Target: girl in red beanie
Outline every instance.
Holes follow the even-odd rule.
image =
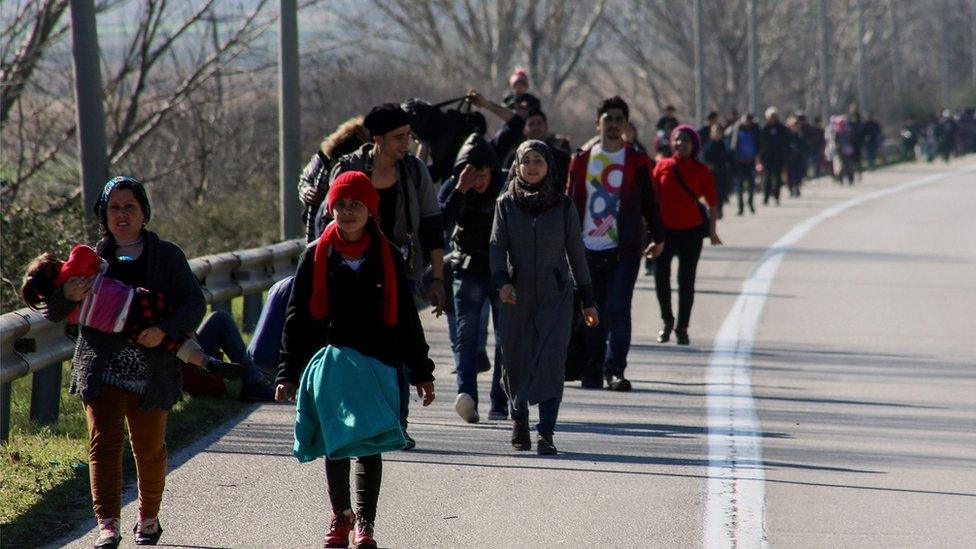
[[[433,364],[411,293],[407,289],[406,271],[401,254],[395,253],[381,230],[377,218],[380,197],[366,173],[351,171],[340,174],[331,184],[326,199],[327,208],[333,219],[317,240],[309,245],[299,261],[285,319],[276,394],[277,401],[294,399],[302,373],[315,353],[325,346],[348,347],[393,368],[405,365],[410,373],[410,381],[427,407],[434,399]],[[356,457],[356,513],[352,510],[350,494],[350,459],[326,459],[326,475],[333,518],[324,541],[325,547],[349,547],[349,533],[355,526],[354,545],[365,548],[376,547],[373,530],[382,472],[381,454]]]

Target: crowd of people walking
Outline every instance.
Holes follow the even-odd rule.
[[[64,263],[48,253],[31,264],[21,289],[25,300],[53,320],[69,319],[81,327],[72,367],[72,391],[83,399],[88,419],[92,499],[100,530],[94,547],[116,547],[120,541],[122,425],[126,420],[137,467],[140,513],[133,532],[136,544],[156,544],[163,530],[157,518],[166,478],[166,416],[183,389],[222,397],[227,386],[201,381],[200,376],[243,377],[246,394],[257,400],[297,400],[294,453],[302,462],[324,457],[331,520],[324,546],[375,548],[374,527],[382,478],[382,453],[417,446],[407,430],[412,387],[426,407],[435,400],[434,365],[419,315],[425,302],[448,326],[456,374],[455,411],[465,423],[481,422],[478,373],[491,371],[488,419],[511,422],[511,449],[555,456],[559,411],[566,383],[578,381],[583,389],[630,392],[627,370],[632,334],[632,301],[642,262],[654,281],[661,322],[657,342],[690,345],[696,273],[705,240],[721,246],[718,225],[731,201],[736,215],[757,214],[756,192],[767,207],[801,197],[806,179],[826,174],[849,186],[884,159],[884,137],[879,121],[854,109],[825,121],[769,107],[759,119],[751,113],[709,114],[701,127],[681,123],[676,109],[669,105],[654,126],[648,148],[640,140],[626,100],[614,95],[594,107],[594,136],[574,151],[567,140],[552,133],[540,100],[529,91],[528,74],[517,69],[510,78],[511,91],[498,104],[472,89],[460,100],[462,107],[448,112],[420,100],[382,104],[340,125],[313,154],[298,182],[308,242],[295,274],[272,287],[251,346],[245,347],[227,314],[214,314],[201,326],[206,301],[180,249],[145,228],[152,212],[144,188],[135,178],[117,177],[106,183],[95,212],[105,237],[94,249],[81,247]],[[976,150],[976,125],[971,108],[955,117],[949,111],[921,126],[910,119],[900,133],[905,156],[920,147],[927,159]],[[678,307],[672,306],[672,262],[677,257]],[[501,127],[491,135],[481,110],[499,119]],[[532,405],[538,408],[534,442],[529,422]],[[488,353],[489,321],[494,326],[494,350]],[[355,459],[355,503],[349,480]],[[231,361],[218,359],[222,347]]]

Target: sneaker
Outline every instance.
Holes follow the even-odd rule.
[[[511,441],[513,449],[520,451],[526,451],[531,450],[531,441],[528,422],[513,421],[512,437]]]
[[[233,362],[226,362],[210,357],[204,364],[205,369],[211,374],[221,378],[230,380],[239,378],[245,373],[246,369],[240,364]]]
[[[416,441],[407,433],[404,428],[404,434],[406,443],[403,450],[413,450],[416,446]]]
[[[163,530],[157,517],[150,519],[140,519],[133,529],[134,541],[136,545],[157,545]]]
[[[117,549],[122,537],[120,532],[119,521],[118,517],[109,519],[103,519],[98,521],[99,533],[93,545],[93,549]]]
[[[552,441],[551,437],[547,437],[540,435],[537,438],[537,455],[558,455],[558,450],[554,445]]]
[[[459,416],[468,423],[477,423],[480,418],[477,409],[477,405],[472,396],[466,393],[458,393],[455,402],[454,407]]]
[[[353,548],[356,549],[377,549],[377,543],[373,537],[374,525],[361,519],[356,522],[354,535]]]
[[[274,401],[274,387],[262,380],[257,382],[243,383],[238,397],[242,400],[256,401],[263,402],[269,402]]]
[[[334,513],[330,525],[329,529],[323,541],[323,547],[328,548],[348,548],[350,544],[349,541],[349,536],[355,522],[355,515],[351,510],[347,510],[341,513]]]
[[[626,392],[631,391],[632,387],[630,382],[621,375],[609,374],[606,377],[606,385],[608,390],[620,392]]]

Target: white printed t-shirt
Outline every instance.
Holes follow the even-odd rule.
[[[593,251],[609,250],[619,246],[619,237],[616,222],[619,211],[625,159],[625,147],[613,153],[604,153],[600,145],[596,144],[592,147],[587,168],[586,182],[587,198],[583,226],[583,240],[586,248]]]

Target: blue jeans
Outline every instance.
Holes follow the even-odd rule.
[[[248,354],[239,329],[231,315],[223,311],[215,311],[206,317],[197,330],[196,338],[200,346],[207,355],[217,357],[222,351],[230,361],[241,364],[247,371],[241,376],[244,383],[255,383],[264,380],[264,374],[255,364]]]
[[[539,422],[536,426],[536,430],[538,434],[551,440],[554,432],[561,400],[560,398],[553,398],[539,403]],[[528,408],[528,402],[521,397],[517,397],[512,401],[510,410],[513,421],[523,422],[527,422],[529,413]]]
[[[487,334],[487,315],[483,314],[486,304],[490,306],[492,320],[496,336],[496,344],[490,396],[493,410],[505,410],[507,406],[507,399],[500,384],[502,363],[501,346],[498,341],[498,315],[500,307],[500,300],[489,273],[479,273],[462,270],[457,270],[454,277],[454,294],[456,337],[454,352],[457,375],[458,393],[467,393],[478,403],[477,376],[480,350],[484,347],[482,333]]]
[[[626,254],[621,257],[617,248],[598,252],[587,250],[587,259],[600,318],[598,326],[585,328],[586,348],[589,368],[594,368],[601,364],[604,375],[622,376],[627,364],[627,356],[630,348],[632,327],[631,318],[631,304],[641,259],[640,255]]]

